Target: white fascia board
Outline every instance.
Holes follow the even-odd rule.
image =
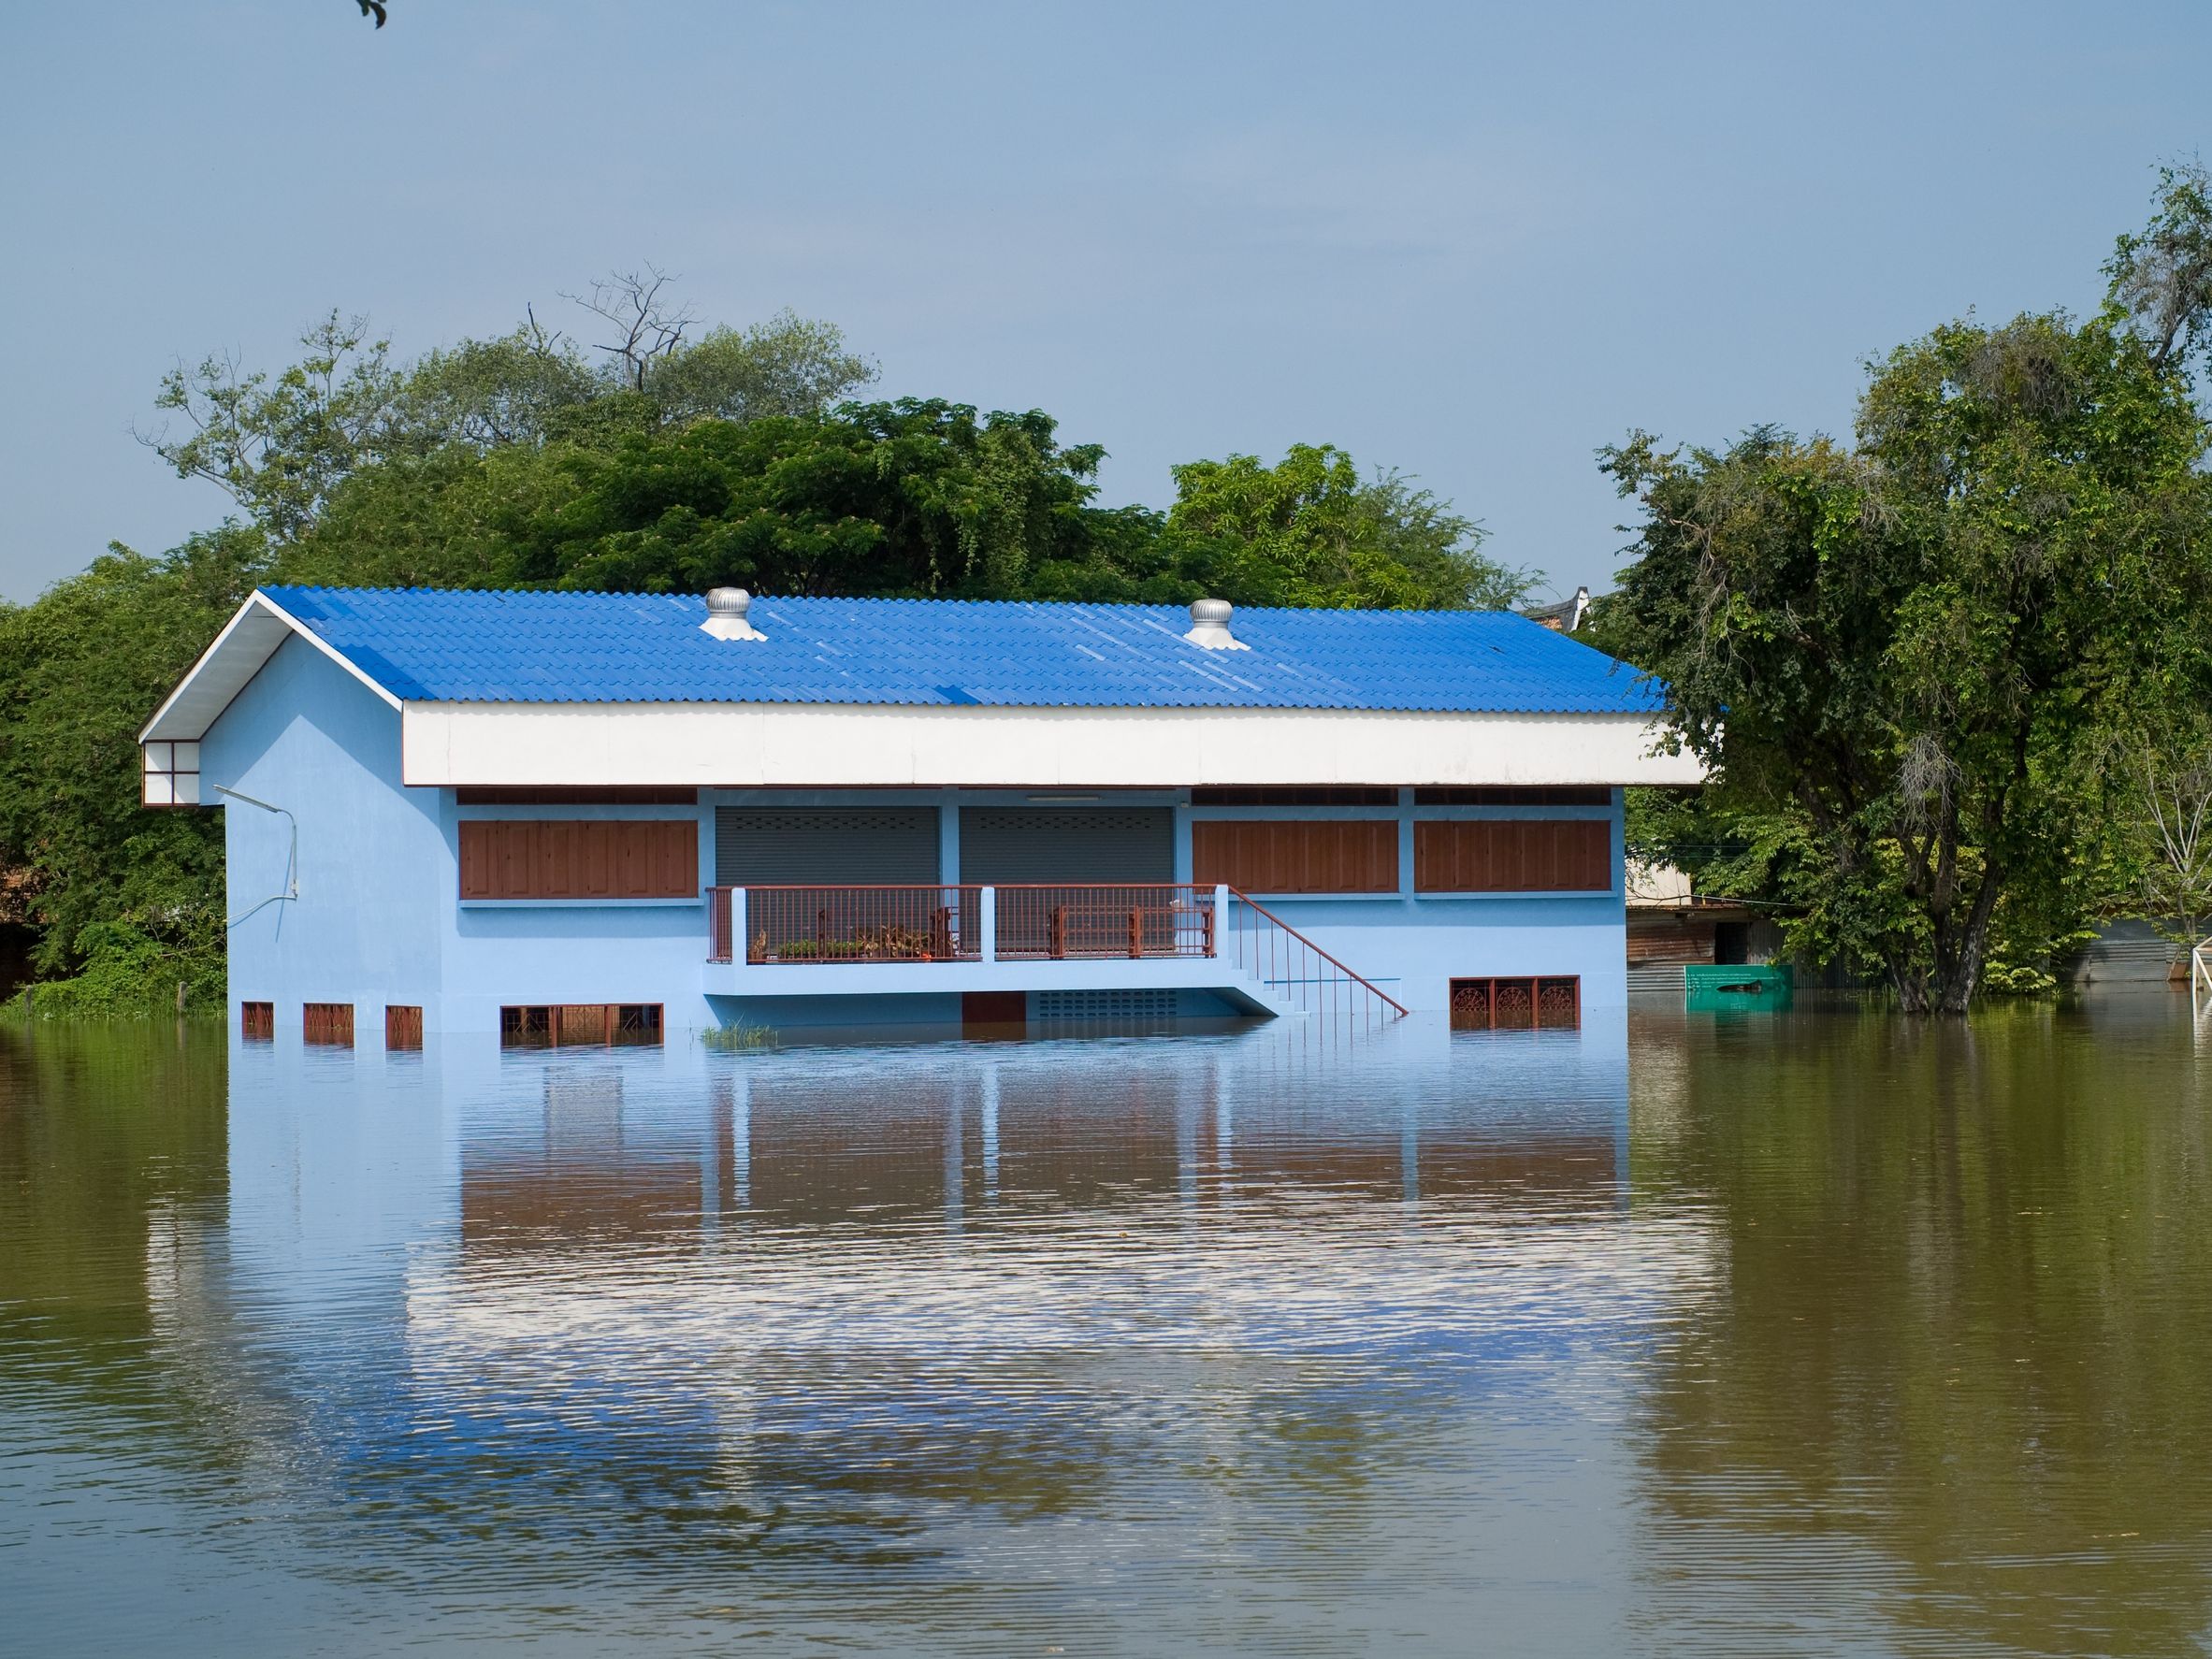
[[[296,635],[306,640],[393,709],[400,709],[401,700],[259,590],[251,595],[139,732],[137,741],[176,740],[197,741],[268,661],[286,638]]]
[[[576,704],[412,702],[403,704],[403,779],[409,786],[993,786],[1169,787],[1224,785],[1664,785],[1701,783],[1704,770],[1692,755],[1664,753],[1664,726],[1642,715],[1455,714],[1313,710],[941,707],[700,703]]]

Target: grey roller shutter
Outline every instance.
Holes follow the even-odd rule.
[[[717,808],[716,815],[716,883],[723,886],[930,884],[938,880],[938,810],[919,808]]]
[[[1023,883],[1168,883],[1174,880],[1173,812],[1168,808],[1089,809],[1085,808],[961,808],[960,823],[960,880],[988,885]]]

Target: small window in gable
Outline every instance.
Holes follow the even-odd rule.
[[[148,807],[195,806],[202,804],[199,743],[157,741],[143,743],[142,803]]]

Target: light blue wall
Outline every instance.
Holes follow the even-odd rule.
[[[273,1002],[279,1033],[296,1039],[304,1002],[353,1003],[359,1046],[380,1047],[386,1003],[422,1005],[427,1031],[495,1032],[505,1003],[660,1003],[670,1031],[716,1025],[730,1017],[824,1018],[809,997],[733,1000],[743,993],[706,970],[704,902],[469,903],[458,900],[458,826],[468,818],[698,816],[701,887],[711,884],[714,807],[735,801],[792,804],[930,802],[944,812],[944,878],[956,879],[960,804],[1026,800],[1021,791],[703,792],[698,807],[458,807],[452,791],[402,786],[399,714],[305,641],[289,640],[206,735],[204,778],[289,809],[298,821],[298,898],[253,908],[283,890],[290,827],[286,819],[235,801],[225,808],[231,915],[253,911],[231,930],[231,1007],[246,1000]],[[1387,816],[1400,823],[1401,890],[1396,895],[1260,898],[1279,918],[1419,1013],[1444,1009],[1452,977],[1576,974],[1586,1014],[1626,1004],[1620,793],[1607,808],[1415,808],[1407,790],[1395,808],[1214,808],[1188,806],[1179,791],[1115,797],[1116,801],[1175,803],[1177,874],[1189,878],[1191,822],[1206,818]],[[1600,817],[1612,825],[1613,887],[1599,895],[1414,896],[1410,843],[1415,817]],[[929,995],[916,1018],[957,1018],[957,1000]]]
[[[203,788],[226,786],[289,811],[297,821],[298,899],[266,904],[229,930],[231,1013],[242,1000],[272,1002],[279,1031],[296,1038],[304,1002],[354,1003],[357,1041],[380,1044],[384,1003],[434,1004],[441,980],[441,934],[453,889],[435,878],[446,860],[437,791],[401,789],[398,714],[311,645],[296,639],[287,641],[208,731],[202,747]],[[234,801],[224,806],[230,916],[237,917],[283,889],[291,826],[284,817]]]
[[[1364,900],[1262,899],[1267,910],[1416,1012],[1446,1009],[1450,980],[1457,977],[1578,975],[1583,1009],[1626,1006],[1625,907],[1620,897],[1519,896]]]
[[[659,1003],[670,1028],[703,1028],[721,1023],[703,994],[701,976],[707,952],[705,903],[701,896],[680,902],[553,902],[457,901],[459,822],[470,819],[558,817],[565,820],[696,816],[700,819],[700,888],[711,880],[712,809],[661,806],[455,807],[448,791],[439,891],[447,896],[441,935],[445,991],[441,1030],[496,1031],[502,1004]]]
[[[230,1000],[234,1030],[240,1001],[272,1002],[279,1032],[297,1036],[304,1002],[353,1003],[357,1046],[380,1047],[386,1003],[421,1005],[426,1031],[496,1032],[502,1003],[659,1002],[671,1028],[716,1024],[700,984],[705,950],[703,902],[466,905],[458,899],[458,824],[464,817],[548,816],[547,808],[457,808],[452,791],[402,786],[399,714],[307,642],[290,640],[214,724],[202,745],[204,778],[289,810],[298,823],[298,900],[267,904],[231,930]],[[290,826],[285,818],[234,801],[225,806],[230,914],[236,917],[283,888]],[[559,817],[667,816],[694,809],[560,807]],[[711,839],[702,811],[701,860]]]
[[[1194,807],[1178,815],[1186,821],[1395,817],[1399,825],[1399,887],[1396,895],[1295,896],[1253,895],[1269,912],[1417,1012],[1447,1009],[1451,978],[1574,975],[1580,979],[1583,1009],[1625,1008],[1626,1003],[1623,795],[1615,788],[1610,806],[1416,807],[1408,788],[1395,808],[1265,808]],[[1414,889],[1413,825],[1417,820],[1598,819],[1610,823],[1612,886],[1603,893],[1417,895]],[[1187,823],[1178,829],[1187,849]]]

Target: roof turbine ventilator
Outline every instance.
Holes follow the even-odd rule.
[[[753,627],[747,619],[752,598],[745,588],[725,586],[710,589],[704,598],[708,615],[701,629],[720,640],[763,641],[767,637]]]
[[[1249,650],[1249,646],[1234,637],[1228,626],[1233,613],[1233,606],[1226,600],[1207,599],[1193,601],[1189,608],[1193,627],[1181,637],[1193,644],[1211,650]]]

